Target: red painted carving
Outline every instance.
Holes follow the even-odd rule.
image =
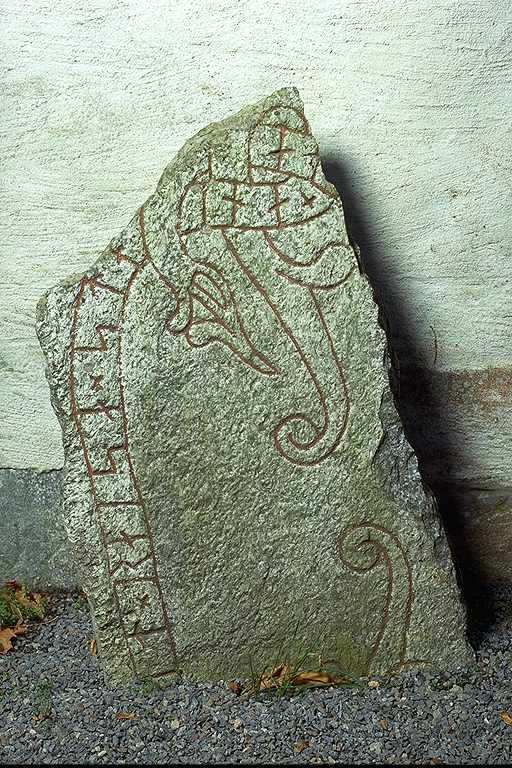
[[[262,374],[270,376],[276,375],[279,371],[264,354],[257,349],[247,333],[233,292],[219,268],[209,262],[197,262],[198,268],[193,273],[188,298],[188,319],[184,327],[176,329],[173,324],[180,311],[180,301],[178,296],[175,311],[167,321],[166,326],[173,335],[183,334],[190,346],[198,348],[217,342],[225,345],[243,362]],[[200,335],[206,329],[208,334]]]
[[[285,147],[287,136],[292,135],[306,141],[312,139],[308,123],[303,114],[290,108],[275,107],[265,112],[251,131],[249,146],[260,126],[269,126],[278,130],[278,147],[268,153],[277,161],[275,166],[253,163],[249,152],[247,171],[249,182],[213,177],[211,157],[206,171],[201,171],[185,188],[178,206],[179,215],[176,227],[183,255],[195,266],[186,299],[180,296],[176,285],[171,288],[177,302],[175,313],[168,319],[167,327],[174,334],[181,333],[192,347],[200,347],[215,342],[223,343],[243,362],[264,375],[277,375],[280,369],[255,347],[245,328],[232,291],[225,276],[214,264],[197,262],[189,253],[188,238],[202,231],[207,239],[212,230],[220,230],[233,260],[262,297],[293,346],[318,395],[323,415],[321,424],[307,414],[300,412],[285,416],[272,430],[275,448],[284,459],[303,467],[314,466],[329,457],[339,446],[347,427],[350,408],[349,395],[342,366],[317,295],[317,291],[329,291],[339,287],[350,277],[352,270],[332,281],[312,281],[312,271],[333,248],[344,245],[336,240],[321,248],[309,259],[301,260],[300,253],[287,254],[274,242],[273,233],[293,230],[322,219],[334,205],[333,192],[318,185],[314,178],[319,162],[318,151],[299,153],[299,146]],[[305,351],[292,327],[293,319],[286,318],[271,290],[244,259],[235,246],[233,233],[250,231],[262,233],[267,246],[276,257],[275,274],[303,293],[309,310],[316,317],[325,339],[325,351],[330,357],[336,373],[335,392],[327,392],[311,358]],[[240,198],[242,190],[264,190],[271,190],[274,202],[266,211],[275,216],[275,223],[240,224],[236,219],[243,202]],[[223,225],[209,221],[206,200],[209,188],[222,182],[232,186],[232,195],[224,194],[222,199],[232,205],[230,220]],[[286,206],[291,200],[280,189],[291,179],[299,180],[304,215],[298,220],[286,221]],[[202,198],[201,216],[193,226],[184,226],[183,212],[187,201],[198,199],[200,194]],[[297,153],[302,159],[311,158],[304,176],[287,167],[287,159]],[[185,301],[188,301],[187,323],[177,325]],[[280,121],[286,112],[301,129],[285,125]],[[228,321],[227,301],[234,311],[236,322]],[[197,341],[193,334],[202,325],[201,341]],[[312,211],[315,201],[321,198],[321,210]]]
[[[119,326],[100,324],[96,326],[95,331],[99,340],[99,344],[96,346],[76,346],[75,351],[98,351],[103,352],[107,351],[108,347],[107,337],[106,332],[115,333],[119,333]]]
[[[194,260],[189,253],[189,236],[218,230],[234,263],[262,297],[296,352],[318,395],[323,417],[321,424],[305,413],[292,413],[271,429],[275,448],[283,458],[303,467],[314,466],[332,454],[339,445],[347,427],[350,403],[343,370],[317,293],[339,287],[350,274],[330,283],[312,280],[311,271],[324,257],[327,249],[339,245],[335,241],[309,259],[301,260],[301,253],[285,254],[273,239],[279,233],[315,222],[328,213],[334,204],[335,193],[317,182],[315,176],[320,161],[317,152],[300,151],[299,140],[310,141],[311,133],[304,115],[287,107],[275,107],[264,113],[250,134],[246,183],[235,179],[214,178],[210,156],[207,169],[197,174],[185,188],[179,202],[176,229],[179,236],[182,258],[192,264],[188,289],[185,297],[151,259],[146,239],[143,208],[139,213],[141,252],[127,255],[120,249],[111,250],[113,265],[129,265],[119,287],[108,284],[102,273],[87,276],[81,282],[75,303],[71,335],[69,385],[71,409],[81,444],[91,492],[113,585],[113,592],[133,667],[137,673],[137,661],[129,641],[135,639],[142,648],[149,637],[163,643],[169,658],[169,670],[155,672],[154,677],[171,673],[178,665],[171,621],[163,597],[158,574],[152,531],[131,457],[123,380],[121,373],[122,329],[132,286],[149,264],[175,298],[176,308],[165,324],[170,333],[183,335],[189,345],[198,348],[214,343],[223,345],[244,364],[266,377],[280,374],[278,366],[256,347],[243,321],[237,300],[225,274],[213,261]],[[304,350],[285,313],[270,289],[236,249],[233,236],[235,232],[259,232],[275,260],[275,273],[288,289],[297,291],[319,324],[325,344],[325,352],[332,360],[336,393],[327,392],[310,357]],[[100,402],[93,408],[82,406],[78,399],[75,377],[75,358],[99,353],[107,355],[117,383],[117,406]],[[144,521],[144,533],[123,532],[119,540],[133,547],[134,540],[147,540],[149,555],[134,563],[116,560],[111,541],[101,522],[101,508],[135,505],[141,509]],[[126,626],[120,598],[135,582],[143,583],[157,595],[164,620],[161,627],[144,630],[139,621]],[[81,421],[86,414],[100,413],[110,420],[114,411],[120,415],[120,431],[116,443],[106,448],[104,467],[100,469],[91,466],[92,447]],[[82,311],[87,313],[87,291],[100,301],[105,292],[120,297],[112,305],[110,323],[96,325],[97,346],[81,346],[77,343]],[[99,492],[97,481],[115,480],[121,474],[116,452],[122,452],[124,472],[128,472],[134,498],[108,499]],[[229,186],[223,200],[231,208],[229,220],[221,224],[208,222],[208,190],[219,181]],[[278,147],[269,153],[268,162],[254,163],[251,156],[251,143],[260,126],[278,130]],[[247,209],[243,194],[257,194],[270,201],[264,223],[244,224],[238,220]],[[299,221],[287,219],[291,196],[281,186],[291,180],[298,180],[304,213]],[[311,437],[306,441],[297,439],[296,427],[308,427]],[[91,375],[91,390],[96,391],[102,388],[102,375]],[[185,204],[191,202],[196,218],[186,224]],[[122,565],[135,573],[129,578],[115,578]],[[382,557],[390,574],[389,558],[379,548],[377,559]],[[282,118],[287,114],[299,128],[284,124]],[[150,575],[137,575],[138,567],[149,568]],[[288,137],[293,137],[294,146],[287,146]],[[302,161],[307,172],[299,172]],[[372,655],[377,654],[381,636]],[[322,205],[315,211],[319,199]]]
[[[103,386],[102,382],[103,376],[103,375],[91,375],[91,379],[92,381],[91,386],[94,391],[102,390]]]
[[[158,676],[176,671],[177,661],[172,626],[163,597],[158,574],[152,532],[129,452],[129,440],[121,365],[121,348],[119,342],[115,350],[116,377],[118,384],[119,406],[105,406],[102,402],[97,409],[81,408],[77,398],[75,375],[75,360],[77,355],[82,356],[92,352],[110,354],[111,350],[104,335],[105,330],[119,335],[124,319],[127,301],[134,281],[149,262],[143,222],[143,213],[141,209],[139,221],[143,245],[143,258],[139,263],[126,259],[133,267],[123,290],[111,286],[99,279],[101,275],[85,277],[81,282],[74,308],[70,348],[69,392],[72,413],[80,440],[90,483],[90,488],[109,569],[113,579],[114,595],[134,673],[138,672],[135,658],[129,642],[130,637],[139,637],[139,632],[129,632],[123,622],[123,612],[118,599],[119,591],[134,581],[146,582],[155,586],[164,618],[164,625],[152,632],[160,634],[165,639],[170,663],[167,672],[158,671]],[[145,523],[145,533],[150,555],[133,564],[124,561],[112,567],[110,560],[109,545],[115,542],[109,542],[99,514],[99,508],[106,506],[116,506],[123,504],[139,504],[143,511]],[[97,326],[96,331],[100,341],[98,347],[81,347],[76,344],[77,333],[85,290],[94,291],[100,288],[122,296],[121,308],[111,324]],[[121,444],[112,446],[106,450],[107,469],[97,470],[92,465],[89,453],[88,439],[81,423],[82,415],[98,410],[108,416],[110,411],[115,409],[120,411],[122,429]],[[98,496],[94,477],[109,475],[115,478],[119,468],[114,455],[117,451],[122,451],[127,461],[131,484],[135,490],[136,498],[128,501],[107,501]],[[122,564],[134,571],[134,577],[130,579],[116,580],[115,574]],[[151,565],[151,576],[138,579],[137,568],[149,560]],[[119,263],[120,252],[115,252],[112,257]]]
[[[347,568],[361,574],[366,574],[382,565],[386,571],[386,593],[382,621],[367,662],[367,675],[374,670],[381,671],[385,668],[387,672],[397,672],[409,665],[429,664],[428,660],[407,658],[407,639],[411,618],[414,594],[411,568],[405,551],[397,535],[382,526],[365,521],[348,526],[337,539],[338,554],[341,561]],[[401,579],[401,590],[397,590],[397,578]],[[399,635],[398,645],[394,637],[397,631]],[[390,664],[389,659],[395,653],[395,659]],[[393,636],[390,640],[387,635],[391,631]]]

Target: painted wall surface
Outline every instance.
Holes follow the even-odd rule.
[[[1,0],[0,47],[3,67],[0,124],[2,153],[0,208],[0,468],[56,469],[63,461],[59,428],[52,410],[34,326],[34,307],[42,292],[71,273],[82,271],[153,190],[163,168],[190,134],[285,85],[297,85],[322,150],[326,172],[343,195],[350,232],[361,248],[363,263],[386,315],[399,367],[399,403],[411,440],[420,453],[424,474],[438,492],[456,543],[488,577],[512,579],[510,516],[512,508],[512,233],[511,229],[512,143],[512,3],[501,0],[244,0],[90,0],[27,0],[23,3]]]

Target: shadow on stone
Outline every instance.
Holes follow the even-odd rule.
[[[451,548],[467,609],[468,635],[474,645],[495,619],[495,609],[491,588],[486,584],[470,541],[461,534],[466,526],[467,510],[449,483],[437,482],[432,462],[442,460],[445,476],[449,477],[454,463],[452,446],[454,438],[449,429],[436,429],[436,422],[443,424],[443,413],[446,407],[441,395],[441,389],[431,371],[417,364],[421,357],[419,345],[411,335],[409,318],[414,310],[402,297],[398,300],[393,294],[392,285],[382,253],[382,245],[365,220],[364,211],[346,165],[336,157],[326,156],[321,159],[325,176],[336,188],[343,202],[347,231],[351,242],[359,247],[361,267],[368,276],[379,310],[380,323],[386,332],[392,364],[391,383],[396,406],[403,423],[406,436],[417,454],[421,475],[435,494]],[[457,445],[459,458],[464,446]]]
[[[317,147],[296,88],[279,91],[191,138],[163,173],[157,189],[82,278],[67,279],[47,293],[38,304],[36,330],[47,362],[52,401],[61,422],[66,463],[63,511],[80,574],[94,614],[95,634],[108,682],[123,683],[147,676],[172,685],[176,679],[230,680],[303,652],[331,660],[348,675],[389,673],[424,660],[449,669],[472,662],[465,619],[444,533],[432,522],[436,511],[432,496],[426,494],[393,405],[388,376],[386,337],[377,325],[377,304],[348,244],[341,204],[319,169]]]

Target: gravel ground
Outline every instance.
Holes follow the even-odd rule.
[[[48,618],[16,643],[16,649],[0,657],[0,760],[1,764],[26,763],[138,764],[177,763],[275,763],[506,764],[512,760],[512,726],[506,725],[500,715],[507,711],[512,715],[512,592],[485,596],[486,605],[495,605],[494,621],[473,634],[479,658],[476,668],[450,676],[423,670],[375,681],[361,680],[357,686],[310,690],[290,698],[263,697],[243,700],[232,693],[225,684],[181,684],[165,690],[152,690],[148,683],[135,684],[129,689],[105,689],[97,658],[90,653],[91,623],[85,604],[77,595],[56,596]],[[119,720],[118,713],[133,713],[134,719]]]

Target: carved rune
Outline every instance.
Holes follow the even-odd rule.
[[[258,348],[245,325],[240,306],[218,254],[227,255],[265,302],[295,350],[318,395],[323,415],[321,423],[302,411],[287,415],[271,430],[276,450],[287,460],[302,467],[316,465],[336,449],[346,428],[349,411],[349,397],[343,373],[319,299],[319,293],[340,287],[352,272],[352,256],[347,242],[334,241],[317,248],[311,246],[319,229],[333,230],[328,219],[337,203],[335,194],[316,180],[319,161],[317,148],[304,115],[289,107],[276,107],[265,112],[250,132],[245,180],[226,178],[214,174],[211,157],[185,188],[179,201],[176,228],[182,254],[179,283],[171,281],[154,263],[147,242],[144,207],[138,213],[137,233],[138,245],[130,244],[128,256],[122,247],[112,248],[111,276],[107,282],[101,272],[84,276],[75,300],[70,349],[70,403],[82,448],[95,510],[104,540],[107,560],[133,671],[137,672],[141,653],[159,648],[165,661],[153,676],[172,674],[178,664],[171,620],[162,595],[150,526],[130,453],[128,427],[121,364],[123,323],[132,285],[150,265],[175,297],[175,310],[165,323],[169,333],[183,336],[192,348],[201,348],[213,343],[225,345],[241,362],[266,377],[279,376],[281,367]],[[242,255],[245,237],[255,238],[272,265],[272,274]],[[315,344],[292,329],[295,313],[312,316],[320,331]],[[105,511],[115,508],[121,524],[118,531],[110,531]],[[319,356],[332,360],[328,374],[320,374]],[[88,371],[89,388],[77,387],[82,371]],[[80,322],[87,315],[96,322]],[[292,295],[294,311],[288,310]]]
[[[303,114],[289,107],[274,107],[263,114],[249,134],[245,180],[219,177],[209,155],[206,169],[199,171],[185,189],[179,201],[176,229],[185,261],[181,286],[173,285],[177,307],[166,323],[172,334],[182,334],[191,347],[203,347],[213,343],[224,344],[240,360],[264,376],[276,376],[280,373],[279,365],[256,347],[245,326],[234,292],[222,267],[220,254],[229,254],[231,261],[261,296],[296,352],[317,394],[322,414],[321,421],[306,413],[296,412],[283,417],[271,430],[275,448],[283,458],[300,466],[314,466],[336,451],[346,429],[350,405],[345,378],[319,298],[319,293],[336,289],[348,279],[353,268],[353,258],[347,242],[335,240],[318,247],[319,233],[333,228],[329,219],[335,214],[336,194],[318,180],[319,162],[318,148]],[[294,331],[294,315],[287,307],[292,305],[296,314],[312,317],[319,330],[314,341]],[[262,259],[248,259],[243,245],[248,239],[262,251]],[[319,358],[331,360],[327,373]],[[270,274],[266,266],[269,256],[272,266]],[[211,253],[207,261],[201,255]]]

